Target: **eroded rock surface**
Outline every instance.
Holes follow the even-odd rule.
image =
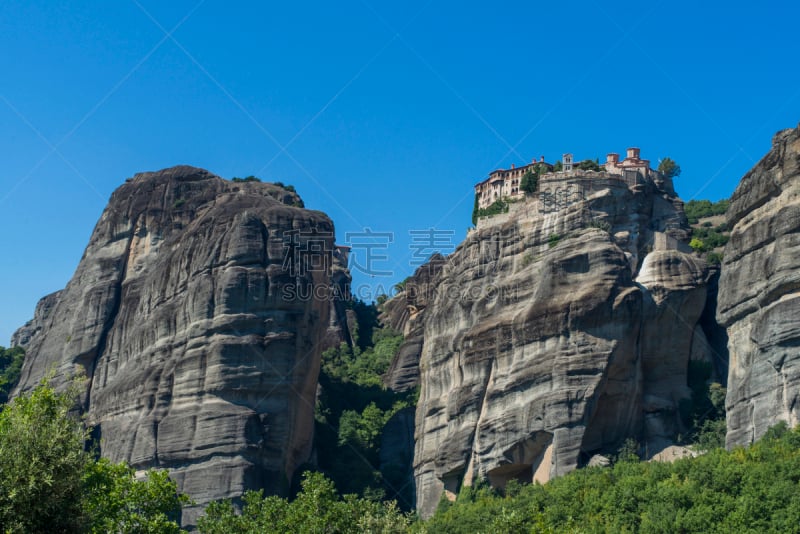
[[[397,392],[407,391],[419,385],[419,362],[423,346],[425,310],[435,292],[435,284],[446,259],[439,254],[434,254],[425,265],[420,266],[406,282],[404,290],[384,304],[379,319],[383,325],[403,334],[404,339],[384,378],[384,384],[390,389]]]
[[[27,348],[31,341],[42,329],[46,323],[52,310],[58,301],[61,291],[56,291],[40,299],[36,307],[33,318],[13,333],[10,345],[12,347],[18,347]]]
[[[727,215],[728,226],[733,229],[725,249],[719,286],[718,319],[728,329],[730,362],[726,403],[728,432],[727,446],[748,444],[762,436],[769,427],[782,420],[794,426],[800,423],[800,128],[781,131],[774,137],[772,149],[758,164],[743,177],[732,198]]]
[[[481,222],[441,267],[425,310],[420,370],[421,393],[416,415],[415,469],[418,511],[425,517],[434,511],[442,494],[454,495],[460,486],[481,478],[500,488],[510,479],[545,481],[589,462],[594,455],[613,452],[627,436],[663,448],[682,428],[677,405],[690,395],[686,378],[689,357],[702,350],[694,340],[706,300],[707,266],[684,250],[689,233],[682,207],[667,181],[651,181],[634,185],[588,176],[557,184],[540,183],[540,189],[561,191],[561,198],[548,204],[539,198],[513,205],[510,213]]]
[[[329,288],[334,247],[332,223],[324,213],[303,209],[298,195],[272,184],[228,182],[204,170],[183,166],[156,172],[138,174],[116,190],[96,226],[74,276],[53,302],[46,301],[37,310],[19,389],[32,388],[52,368],[57,386],[78,372],[86,376],[81,400],[89,424],[94,426],[102,455],[114,461],[125,460],[138,469],[167,467],[181,489],[201,505],[215,499],[237,497],[248,488],[265,488],[268,493],[284,493],[296,467],[308,459],[312,446],[313,413],[321,347],[331,338],[330,300],[315,291]],[[198,510],[185,512],[184,523],[191,523]],[[336,284],[343,283],[341,271]]]

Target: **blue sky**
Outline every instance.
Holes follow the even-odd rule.
[[[800,118],[800,42],[796,37],[797,3],[677,2],[448,2],[412,0],[390,4],[373,0],[295,3],[261,2],[3,0],[0,9],[0,239],[4,253],[0,268],[0,345],[30,316],[39,297],[65,286],[112,191],[136,172],[190,163],[225,177],[251,175],[295,185],[307,206],[327,212],[335,222],[340,242],[349,231],[393,232],[394,239],[377,269],[394,273],[387,277],[354,272],[356,285],[389,286],[413,272],[410,231],[433,228],[453,232],[452,245],[462,240],[470,223],[473,185],[492,170],[543,155],[551,162],[570,151],[580,160],[639,145],[645,158],[673,157],[684,169],[675,186],[683,199],[729,197],[741,176],[764,155],[776,130],[796,126]]]

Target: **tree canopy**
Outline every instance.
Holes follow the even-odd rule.
[[[666,157],[660,160],[657,170],[663,174],[668,178],[673,178],[679,176],[681,173],[681,168],[675,161],[668,157]]]
[[[17,347],[6,349],[0,345],[0,406],[8,401],[8,396],[13,388],[18,382],[24,358],[24,349]]]
[[[538,175],[534,173],[529,170],[527,170],[523,175],[520,182],[520,188],[526,193],[530,194],[534,193],[537,189],[538,185]]]
[[[596,467],[580,469],[544,484],[521,485],[512,480],[502,493],[481,485],[462,488],[455,503],[443,502],[434,517],[422,525],[425,532],[451,533],[496,532],[545,532],[630,533],[695,532],[723,533],[736,532],[797,532],[800,521],[800,430],[789,431],[784,423],[776,426],[759,442],[748,448],[737,448],[731,451],[715,448],[702,456],[677,460],[673,463],[641,462],[629,455],[611,467]]]
[[[178,494],[175,483],[169,479],[165,471],[149,471],[143,481],[136,480],[133,469],[123,463],[114,464],[106,460],[96,460],[85,448],[88,433],[81,420],[74,415],[77,393],[74,387],[63,393],[57,393],[46,381],[31,391],[18,396],[0,411],[0,531],[6,533],[75,532],[167,533],[180,531],[178,520],[181,507],[188,499]]]

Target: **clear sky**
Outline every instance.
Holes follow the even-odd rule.
[[[495,168],[525,163],[542,154],[551,163],[568,151],[585,160],[639,145],[645,158],[673,157],[684,170],[675,185],[682,199],[728,197],[742,175],[764,155],[776,130],[796,126],[800,120],[800,43],[796,33],[800,4],[793,2],[457,2],[427,1],[257,2],[118,0],[110,1],[4,0],[0,4],[0,234],[0,345],[7,345],[12,331],[31,317],[38,298],[67,284],[111,192],[134,173],[190,163],[226,177],[250,175],[295,185],[307,206],[327,212],[335,222],[340,243],[348,232],[392,232],[395,238],[372,268],[392,275],[355,274],[355,285],[389,286],[413,272],[414,230],[434,229],[444,252],[462,240],[470,223],[474,185]]]

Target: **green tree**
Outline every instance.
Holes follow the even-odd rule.
[[[554,172],[559,172],[563,171],[563,163],[559,160],[554,164],[553,169]]]
[[[6,349],[0,345],[0,406],[8,401],[8,395],[13,388],[18,382],[24,358],[24,350],[19,347],[15,347]]]
[[[13,399],[0,413],[0,529],[5,533],[74,532],[170,533],[179,531],[177,517],[186,498],[177,494],[176,484],[169,479],[165,471],[149,471],[144,481],[137,481],[131,468],[124,464],[113,464],[104,459],[96,461],[84,448],[88,434],[80,420],[74,414],[77,397],[77,383],[63,393],[57,393],[44,381],[36,388]]]
[[[76,398],[76,388],[65,394],[58,394],[44,382],[30,393],[18,396],[0,412],[0,523],[7,532],[29,533],[34,532],[78,532],[81,528],[84,520],[81,497],[83,489],[82,480],[89,458],[83,449],[87,435],[80,420],[70,414]]]
[[[640,460],[639,453],[640,445],[634,438],[627,438],[618,450],[616,457],[616,462],[637,462]]]
[[[603,167],[600,166],[598,162],[593,160],[588,159],[584,160],[577,164],[577,168],[583,170],[595,171],[598,172],[603,170]]]
[[[373,401],[363,409],[361,414],[353,410],[345,410],[340,417],[339,430],[339,445],[349,444],[357,446],[365,450],[377,449],[383,428],[392,412],[383,412]]]
[[[520,183],[520,187],[525,193],[530,194],[534,193],[537,189],[538,185],[538,175],[533,173],[528,169],[523,175]]]
[[[690,242],[689,245],[695,252],[700,253],[704,252],[708,250],[708,248],[704,242],[696,237],[693,237]]]
[[[675,161],[668,157],[666,157],[660,160],[657,170],[661,173],[668,178],[673,178],[678,177],[681,173],[681,168]]]
[[[98,534],[110,532],[123,533],[142,533],[165,534],[181,532],[178,523],[178,513],[184,504],[188,504],[188,498],[178,493],[175,482],[170,479],[166,471],[151,470],[146,473],[146,478],[140,481],[135,478],[133,469],[124,463],[114,464],[104,458],[88,464],[83,479],[85,499],[84,509],[88,517],[90,532]]]
[[[204,534],[259,534],[265,532],[288,532],[304,534],[381,532],[389,534],[406,532],[410,523],[410,517],[401,513],[393,503],[384,504],[349,495],[340,498],[333,483],[320,473],[308,472],[303,475],[302,490],[292,502],[274,496],[264,497],[261,492],[249,491],[243,497],[244,505],[241,514],[236,514],[230,500],[211,503],[198,521],[198,530]]]

